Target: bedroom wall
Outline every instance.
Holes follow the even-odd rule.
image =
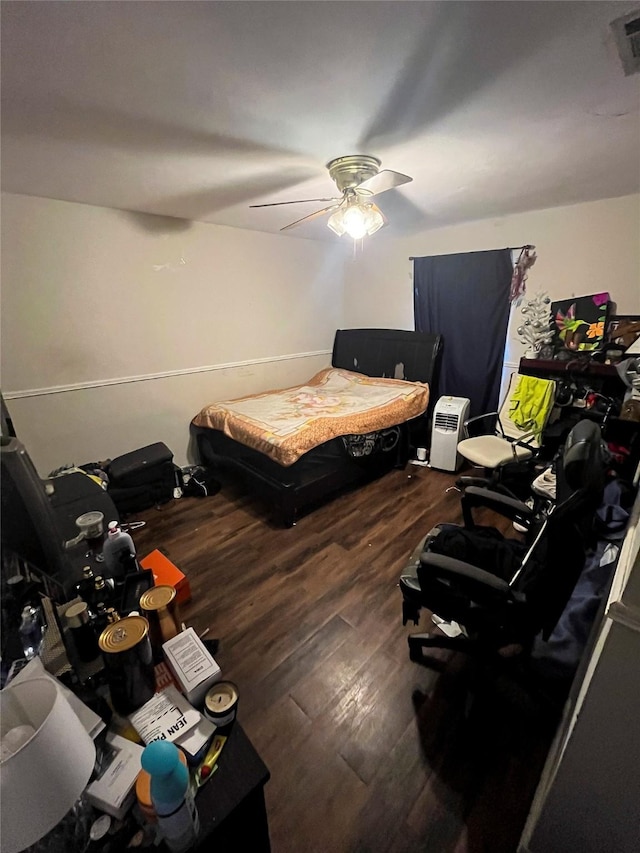
[[[43,476],[57,466],[109,458],[155,441],[165,441],[180,465],[190,461],[188,423],[206,402],[301,382],[329,363],[334,334],[342,319],[343,246],[213,225],[138,214],[42,198],[2,194],[2,389],[19,435]]]
[[[382,232],[366,242],[362,251],[345,264],[345,324],[413,329],[412,266],[409,257],[482,250],[533,243],[539,256],[529,275],[529,286],[544,288],[556,299],[608,289],[617,303],[619,313],[640,313],[640,194],[517,214],[496,219],[481,220],[397,238],[389,237]]]
[[[553,299],[557,299],[608,290],[616,303],[618,313],[640,314],[640,194],[530,212],[427,231],[402,238],[391,238],[381,233],[366,243],[362,252],[345,264],[345,325],[413,329],[412,264],[408,257],[472,251],[535,244],[538,257],[529,274],[528,287],[532,290],[545,288]],[[515,331],[521,322],[516,311],[510,326],[505,355],[506,375],[516,368],[523,349]]]

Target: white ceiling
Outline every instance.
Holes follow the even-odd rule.
[[[640,7],[637,2],[234,2],[2,2],[2,174],[3,190],[273,232],[323,205],[307,204],[252,210],[248,204],[332,195],[335,188],[324,167],[329,158],[363,152],[381,157],[384,167],[412,175],[415,181],[376,198],[390,220],[388,232],[397,234],[469,220],[628,194],[640,190],[640,74],[625,78],[608,26],[613,19]],[[292,236],[337,239],[320,221],[286,232]]]

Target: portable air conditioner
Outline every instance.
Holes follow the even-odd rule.
[[[447,471],[456,471],[460,463],[460,456],[457,451],[458,442],[464,438],[464,421],[468,418],[470,402],[468,398],[441,396],[434,407],[431,443],[430,462],[431,467]]]

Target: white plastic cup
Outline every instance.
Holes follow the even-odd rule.
[[[426,461],[427,455],[427,449],[424,447],[419,447],[416,449],[416,453],[418,461]]]

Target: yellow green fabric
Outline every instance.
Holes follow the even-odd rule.
[[[549,380],[526,376],[521,376],[510,399],[509,410],[509,418],[524,432],[534,432],[537,442],[540,442],[542,433],[554,402],[555,383]]]

